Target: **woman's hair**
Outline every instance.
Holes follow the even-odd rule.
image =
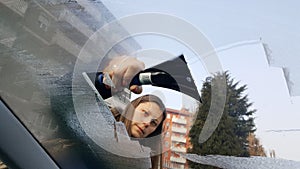
[[[131,131],[130,129],[132,122],[133,115],[135,111],[135,109],[140,103],[149,102],[153,102],[157,104],[162,112],[163,112],[162,115],[163,117],[161,122],[158,126],[155,131],[148,135],[147,137],[150,137],[158,135],[162,133],[163,120],[164,121],[166,117],[166,110],[164,105],[160,98],[154,95],[145,95],[140,97],[139,97],[132,101],[125,109],[121,115],[121,116],[119,119],[119,121],[123,122],[125,125],[129,135],[131,136]]]
[[[152,95],[148,94],[137,98],[130,103],[121,114],[118,112],[116,108],[112,108],[111,110],[115,117],[117,121],[119,121],[123,122],[130,137],[131,135],[131,129],[130,129],[132,122],[133,115],[135,111],[135,109],[140,103],[149,102],[153,102],[157,104],[162,112],[163,117],[161,122],[155,130],[146,137],[151,137],[160,135],[162,133],[163,127],[163,123],[166,117],[166,109],[163,103],[160,98],[154,95]],[[152,164],[152,168],[158,168],[158,164],[160,160],[160,166],[162,166],[162,159],[161,155],[156,155],[151,158]],[[161,149],[161,143],[151,143],[151,145],[149,145],[154,151],[158,151],[162,152]],[[162,142],[161,141],[161,137],[155,139],[154,140]],[[154,144],[157,147],[153,147]]]

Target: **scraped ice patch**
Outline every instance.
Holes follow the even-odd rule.
[[[72,86],[73,87],[72,94],[76,115],[81,126],[84,131],[97,145],[114,154],[125,157],[136,158],[143,158],[148,161],[147,166],[151,165],[150,164],[150,157],[151,149],[142,145],[137,141],[131,140],[126,130],[125,125],[120,122],[116,122],[114,117],[106,103],[98,92],[93,83],[88,79],[83,76],[76,76],[76,74],[72,76],[74,78]]]

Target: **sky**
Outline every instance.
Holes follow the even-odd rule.
[[[257,0],[246,2],[240,2],[232,0],[222,2],[218,1],[211,1],[207,2],[201,1],[138,1],[136,0],[114,1],[102,0],[106,6],[117,18],[145,12],[157,12],[172,15],[183,19],[191,24],[201,31],[217,50],[218,57],[221,63],[223,70],[229,70],[232,77],[239,81],[241,85],[248,85],[247,93],[249,97],[249,101],[254,103],[252,108],[257,110],[255,117],[255,122],[257,129],[256,134],[267,151],[274,149],[277,157],[291,160],[300,161],[299,147],[300,137],[300,131],[295,129],[300,129],[299,118],[300,103],[299,76],[300,68],[297,64],[300,60],[297,55],[300,51],[296,42],[300,41],[300,23],[295,22],[299,15],[298,9],[300,2],[294,1],[275,2],[268,0],[261,2]],[[157,35],[143,35],[135,38],[142,47],[142,50],[134,54],[144,57],[155,52],[169,57],[178,55],[183,53],[186,57],[195,79],[198,86],[201,86],[202,82],[209,73],[205,68],[202,61],[199,57],[180,42],[170,38]],[[190,101],[183,99],[171,99],[174,98],[182,98],[178,93],[166,92],[144,88],[145,92],[152,92],[157,93],[163,97],[168,107],[179,109],[183,106],[191,106]],[[289,90],[282,67],[287,68],[290,72],[290,77],[294,85],[293,90]],[[269,64],[262,43],[267,43],[272,52],[271,55],[271,67]],[[162,58],[154,57],[151,61],[150,66]]]

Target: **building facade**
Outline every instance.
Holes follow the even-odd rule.
[[[191,113],[186,109],[182,108],[181,110],[176,110],[168,108],[167,109],[167,117],[164,123],[164,128],[163,157],[163,168],[166,169],[188,169],[188,163],[186,159],[181,157],[180,156],[181,153],[186,153],[188,149],[191,145],[189,139],[189,131],[192,124],[192,113]]]

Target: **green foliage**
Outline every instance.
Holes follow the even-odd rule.
[[[255,131],[254,119],[252,116],[255,112],[255,110],[249,110],[252,104],[253,103],[248,103],[248,96],[244,93],[247,89],[246,85],[240,86],[238,82],[234,83],[234,79],[230,78],[227,72],[205,79],[201,92],[203,102],[201,106],[199,107],[197,117],[194,124],[191,129],[189,134],[193,148],[189,150],[189,153],[192,153],[200,155],[223,155],[234,156],[247,157],[249,156],[248,149],[248,143],[247,138],[249,134]],[[222,117],[216,129],[209,139],[203,143],[199,145],[198,139],[207,117],[210,108],[212,95],[212,85],[218,85],[218,79],[225,78],[227,87],[226,92],[226,100],[224,109]],[[191,162],[189,167],[198,169],[199,168],[212,169],[217,167],[206,166]],[[215,96],[222,92],[214,92]],[[213,104],[222,104],[217,101]]]

